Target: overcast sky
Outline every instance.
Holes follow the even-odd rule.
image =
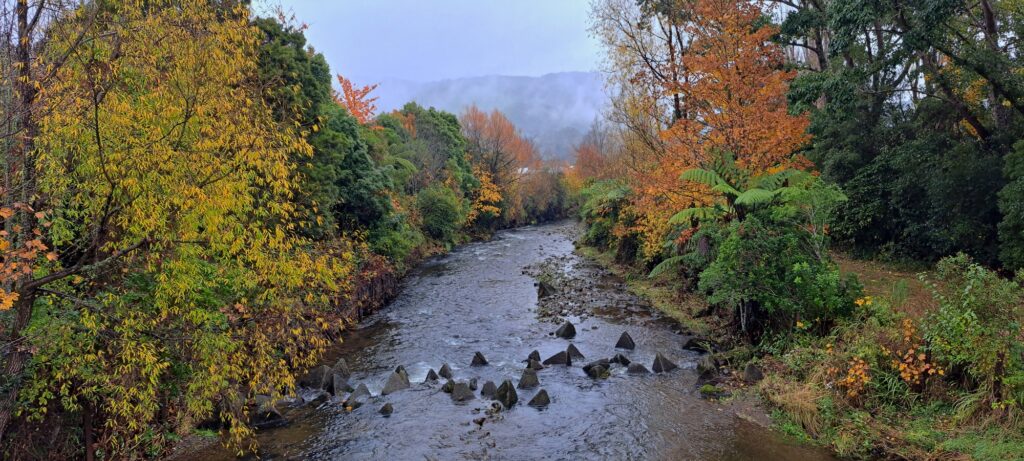
[[[587,32],[588,0],[279,0],[284,8],[309,26],[306,35],[310,43],[326,57],[334,73],[342,73],[359,85],[396,79],[423,81],[497,74],[535,76],[555,72],[596,70],[599,57],[598,43]]]

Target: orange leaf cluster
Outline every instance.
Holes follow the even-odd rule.
[[[366,125],[371,122],[375,114],[377,97],[370,97],[370,93],[377,88],[380,84],[375,84],[364,86],[360,88],[355,87],[352,81],[338,73],[337,79],[342,89],[342,93],[335,95],[336,102],[346,108],[352,116],[356,118],[360,124]]]

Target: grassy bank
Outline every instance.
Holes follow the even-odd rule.
[[[855,459],[903,459],[1024,460],[1024,440],[1019,419],[1010,408],[1006,412],[992,411],[978,390],[965,391],[965,386],[946,377],[947,373],[956,373],[931,362],[932,358],[919,353],[923,340],[917,324],[936,312],[938,305],[927,283],[921,280],[915,268],[835,256],[843,274],[854,274],[864,283],[864,296],[854,317],[835,326],[829,334],[822,336],[803,330],[745,347],[718,316],[708,314],[708,305],[703,296],[686,290],[687,284],[675,277],[648,278],[646,269],[615,263],[614,252],[581,245],[578,253],[603,265],[625,279],[629,289],[697,334],[727,339],[723,342],[741,346],[715,355],[724,371],[712,384],[735,395],[758,395],[772,411],[777,429],[804,443],[828,447],[841,457]],[[754,363],[766,376],[761,382],[750,386],[738,378],[747,364]],[[911,360],[896,364],[892,360],[906,357]]]

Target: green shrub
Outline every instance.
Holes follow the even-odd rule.
[[[460,198],[449,188],[438,185],[433,185],[424,189],[417,194],[416,204],[421,216],[423,230],[428,236],[446,243],[454,240],[457,230],[461,228],[465,218],[465,213]]]
[[[798,320],[806,328],[815,328],[822,334],[827,332],[836,319],[847,316],[852,312],[855,300],[860,296],[861,287],[854,278],[840,278],[838,267],[830,259],[818,259],[809,248],[804,230],[788,224],[773,223],[752,215],[745,220],[732,223],[714,261],[700,276],[699,288],[707,293],[710,303],[736,308],[740,329],[749,335],[757,336],[765,327],[780,331],[789,330]]]
[[[924,330],[929,350],[935,360],[955,371],[988,396],[984,400],[995,408],[1019,411],[1024,399],[1024,345],[1021,325],[1024,320],[1024,292],[1017,281],[1006,279],[974,262],[963,253],[941,260],[935,269],[940,283],[928,283],[940,308],[930,316]]]
[[[370,245],[374,252],[388,258],[399,268],[404,267],[404,263],[413,250],[422,244],[425,239],[422,233],[408,222],[405,215],[393,215],[389,220],[372,231],[370,235]]]

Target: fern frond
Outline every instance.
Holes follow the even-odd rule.
[[[757,188],[752,188],[738,195],[735,201],[736,205],[752,206],[768,204],[776,197],[776,192]]]
[[[721,176],[715,171],[698,168],[694,168],[683,172],[680,176],[680,180],[694,182],[714,187],[725,183]]]
[[[699,221],[712,219],[720,217],[722,214],[722,209],[715,207],[696,207],[683,210],[677,213],[670,218],[669,223],[671,225],[688,223],[695,218]]]
[[[648,274],[648,278],[654,278],[675,267],[679,265],[683,260],[683,256],[677,256],[666,259],[653,268],[651,272]]]

